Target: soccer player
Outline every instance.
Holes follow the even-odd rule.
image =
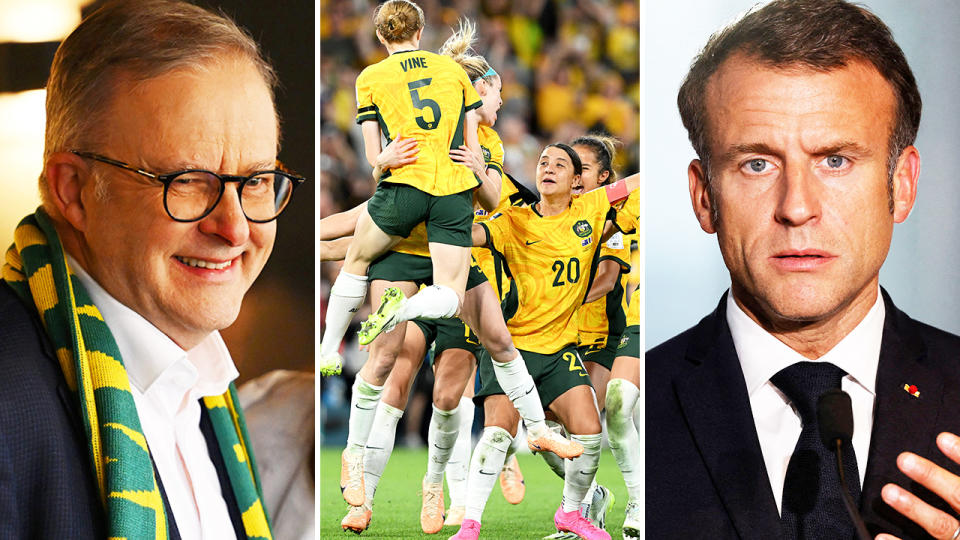
[[[434,345],[433,367],[435,376],[432,414],[428,435],[428,470],[422,486],[421,528],[428,534],[439,532],[445,522],[442,482],[444,467],[460,428],[460,397],[472,376],[480,345],[477,337],[457,318],[443,319],[413,319],[413,325],[406,325],[404,341],[386,380],[364,453],[364,483],[366,500],[362,506],[352,506],[340,524],[343,528],[358,532],[365,530],[370,522],[375,491],[394,445],[396,427],[405,409],[411,386],[430,345]],[[493,127],[501,102],[499,77],[483,58],[469,53],[476,27],[469,20],[462,20],[458,30],[441,47],[439,54],[450,57],[463,67],[481,98],[479,137],[483,159],[479,159],[464,146],[449,152],[454,161],[466,164],[485,180],[484,187],[497,186],[503,171],[503,146]],[[369,277],[373,281],[409,281],[417,285],[430,283],[430,255],[425,224],[420,223],[412,230],[410,236],[397,243],[386,257],[372,266]],[[374,348],[381,353],[380,340],[374,342]]]
[[[462,317],[477,330],[478,339],[494,358],[495,369],[525,421],[536,444],[563,457],[574,457],[582,454],[582,447],[552,432],[544,423],[543,411],[532,379],[527,372],[522,358],[514,347],[499,309],[499,302],[480,270],[475,267],[470,272]],[[402,350],[407,325],[402,325],[397,331],[385,334],[371,344],[370,356],[358,374],[353,389],[347,448],[342,453],[341,486],[345,500],[358,510],[351,510],[341,525],[352,530],[363,530],[369,522],[370,512],[364,485],[364,449],[367,445],[384,385]],[[400,295],[416,293],[418,283],[436,282],[436,258],[444,255],[433,252],[435,243],[426,241],[431,232],[429,226],[411,227],[410,237],[393,246],[391,252],[371,266],[368,272],[375,298],[386,289]],[[451,405],[437,414],[441,425],[436,426],[435,433],[443,433],[444,441],[432,446],[452,446],[460,424],[454,410],[471,371],[473,361],[442,362],[453,370],[449,376],[461,382],[445,386],[456,388]],[[479,151],[474,153],[464,146],[450,150],[450,155],[469,164],[470,170],[487,185],[476,190],[479,201],[500,195],[500,169],[486,167]],[[477,115],[492,125],[500,104],[500,79],[481,56],[473,82],[486,96]],[[440,529],[443,523],[442,487],[438,479],[423,488],[430,500],[440,505],[427,505],[430,527]],[[469,31],[472,40],[473,26],[467,24],[452,39]],[[461,326],[453,331],[453,337],[469,337]],[[347,257],[361,240],[358,232],[348,250]],[[426,481],[442,473],[442,464],[438,471],[428,470]],[[435,462],[444,464],[447,458],[439,455]],[[376,194],[368,206],[368,210],[374,206]],[[399,409],[395,408],[394,418],[399,419]],[[491,129],[489,136],[499,139]],[[397,175],[391,169],[388,178]],[[423,154],[422,146],[417,163]],[[362,214],[357,227],[362,223]]]
[[[640,367],[639,354],[641,349],[639,331],[641,290],[638,286],[633,293],[627,310],[626,327],[618,343],[617,354],[612,367],[606,394],[606,419],[609,443],[625,482],[628,494],[623,531],[623,538],[640,538],[640,507],[641,469],[639,449],[639,377]],[[639,207],[639,190],[632,193],[616,216],[615,225],[626,235],[637,230]]]
[[[591,291],[577,315],[579,320],[578,348],[590,377],[600,409],[604,408],[607,386],[619,342],[626,325],[626,283],[630,270],[630,247],[634,235],[627,235],[618,231],[601,246],[597,273]],[[581,194],[617,181],[617,175],[611,166],[616,157],[617,139],[597,134],[591,134],[572,140],[571,145],[580,157],[583,167],[579,185],[574,185],[574,195]],[[583,504],[584,515],[600,528],[604,528],[606,511],[613,503],[613,494],[606,488],[594,483]]]
[[[632,295],[628,313],[628,326],[621,339],[618,350],[618,355],[614,362],[606,396],[606,419],[610,446],[627,487],[628,496],[623,527],[623,538],[640,538],[640,507],[639,500],[641,484],[641,473],[638,430],[639,422],[639,321],[640,287]]]
[[[599,459],[601,432],[600,422],[588,376],[576,350],[577,334],[576,311],[588,294],[591,269],[611,205],[624,198],[640,184],[637,175],[573,199],[572,186],[581,173],[581,162],[576,152],[566,144],[556,143],[546,147],[541,155],[536,176],[541,201],[529,207],[510,207],[494,219],[473,226],[474,246],[488,245],[503,256],[508,273],[514,278],[507,296],[508,327],[535,377],[543,406],[555,413],[575,440],[584,447],[583,455],[565,464],[564,498],[554,517],[558,529],[575,533],[585,538],[609,540],[610,536],[580,515],[579,506],[591,484]],[[474,399],[484,405],[485,429],[471,459],[466,514],[455,540],[476,540],[479,536],[482,512],[516,430],[518,416],[493,376],[491,364],[484,353],[479,368],[481,388]]]
[[[578,349],[591,380],[600,410],[604,408],[607,385],[621,335],[626,325],[626,282],[630,269],[630,247],[632,236],[617,231],[600,248],[598,267],[593,283],[585,301],[578,311]],[[571,146],[582,160],[582,174],[572,188],[576,196],[616,181],[617,175],[611,167],[616,155],[617,139],[599,134],[588,134],[572,141]],[[614,503],[613,492],[594,481],[581,504],[581,513],[599,528],[604,529],[606,512]],[[564,464],[549,454],[541,454],[558,476],[564,478]],[[553,418],[548,414],[548,425],[554,425]]]
[[[481,106],[481,99],[461,67],[449,58],[418,49],[425,21],[421,8],[408,0],[388,0],[377,8],[374,17],[377,37],[389,53],[388,58],[364,69],[356,80],[358,108],[357,120],[361,127],[367,159],[374,166],[381,151],[381,135],[390,140],[402,135],[416,139],[419,151],[415,162],[383,172],[374,195],[358,219],[353,241],[347,251],[343,268],[332,287],[321,343],[319,369],[322,375],[338,373],[342,362],[338,349],[353,314],[363,301],[367,290],[367,270],[371,262],[408,234],[417,223],[427,221],[432,246],[434,285],[423,290],[408,302],[407,311],[432,318],[453,316],[458,312],[467,280],[470,258],[469,228],[472,221],[473,191],[481,182],[470,169],[452,161],[447,152],[464,144],[479,153],[477,137],[478,114],[470,111]]]

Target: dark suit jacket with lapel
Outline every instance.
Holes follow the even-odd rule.
[[[779,515],[766,471],[743,376],[727,322],[725,294],[716,310],[694,327],[645,353],[646,457],[646,537],[659,539],[728,538],[768,540],[780,537]],[[879,495],[883,485],[892,481],[945,510],[946,504],[898,471],[895,459],[902,450],[917,453],[960,475],[960,468],[936,449],[935,436],[944,430],[960,434],[960,338],[914,320],[896,308],[884,290],[886,312],[878,370],[873,424],[868,460],[858,456],[858,467],[867,466],[859,508],[872,535],[887,531],[903,538],[929,538],[921,529],[883,503]],[[903,391],[904,384],[916,385],[920,392],[919,399]]]
[[[106,518],[89,457],[76,398],[69,389],[53,350],[33,309],[27,307],[4,281],[0,280],[0,539],[103,539],[107,537]],[[241,518],[208,417],[204,414],[201,423],[233,522],[238,534],[243,531]],[[179,540],[179,535],[161,482],[160,488],[167,512],[171,540]]]

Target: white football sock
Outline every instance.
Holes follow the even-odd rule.
[[[431,319],[455,317],[460,312],[460,298],[454,290],[446,286],[440,285],[434,285],[424,288],[406,300],[397,320],[403,321],[418,318]]]
[[[581,502],[581,505],[585,505],[592,504],[593,494],[596,489],[597,489],[598,485],[595,478],[594,478],[589,487]]]
[[[634,418],[634,414],[639,415],[639,389],[628,380],[616,378],[608,382],[606,401],[606,419],[609,445],[624,479],[630,500],[639,500],[641,482],[641,474],[638,431]]]
[[[545,451],[538,453],[558,477],[562,479],[565,475],[565,460],[554,453]],[[548,419],[545,424],[551,429],[563,435],[563,428],[559,423]]]
[[[322,358],[337,352],[352,318],[362,304],[368,288],[368,282],[366,276],[359,276],[341,271],[330,290],[330,295],[326,310],[325,323],[321,343],[320,352]]]
[[[484,508],[494,485],[497,481],[505,459],[506,451],[513,440],[508,431],[496,426],[491,426],[485,428],[471,458],[468,485],[467,501],[464,518],[480,522]]]
[[[368,507],[372,507],[372,503],[377,486],[394,447],[397,425],[404,412],[381,401],[378,406],[364,452],[364,475],[366,502]]]
[[[501,363],[491,358],[497,381],[501,388],[511,401],[525,423],[528,433],[539,436],[546,427],[543,423],[544,417],[543,407],[537,390],[533,380],[528,371],[521,355],[518,353],[517,358],[505,363]]]
[[[509,462],[511,457],[516,454],[516,453],[525,441],[525,436],[523,436],[523,420],[518,421],[517,433],[507,451],[505,458],[505,466]]]
[[[449,411],[438,409],[434,404],[428,432],[428,461],[425,479],[428,482],[442,482],[443,473],[455,445],[459,432],[459,421],[458,408]]]
[[[347,449],[356,452],[362,452],[368,440],[374,421],[383,386],[375,386],[364,381],[358,372],[352,387],[350,417],[349,415]]]
[[[472,445],[472,430],[475,408],[471,398],[461,397],[458,407],[460,420],[459,433],[453,451],[450,456],[445,469],[445,477],[450,497],[450,508],[465,506],[467,483],[467,476],[470,458],[470,452]]]
[[[602,434],[592,434],[590,435],[571,435],[570,439],[578,442],[585,448],[582,455],[574,459],[565,461],[565,472],[563,494],[563,512],[579,511],[579,506],[585,495],[589,490],[597,470],[600,454]]]

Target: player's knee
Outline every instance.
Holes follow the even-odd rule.
[[[568,430],[571,434],[582,435],[593,435],[601,433],[602,429],[598,415],[578,415],[575,419],[571,419],[567,426]]]
[[[513,344],[509,334],[494,336],[483,344],[491,356],[493,360],[502,363],[506,363],[515,359],[519,354]]]
[[[439,385],[435,385],[434,388],[433,404],[439,409],[444,410],[454,410],[459,404],[462,392],[456,392],[456,389],[450,387],[456,385],[447,385],[442,387]]]

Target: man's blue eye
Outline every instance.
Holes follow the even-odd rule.
[[[754,159],[749,161],[749,166],[753,172],[763,172],[766,167],[767,162],[763,159]]]
[[[838,168],[843,166],[846,162],[846,158],[841,156],[833,155],[827,157],[826,162],[827,166],[833,168]]]

